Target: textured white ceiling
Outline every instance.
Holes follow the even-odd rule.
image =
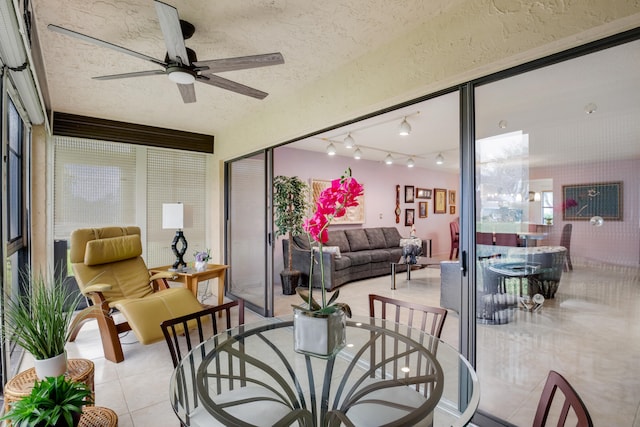
[[[47,24],[54,24],[163,60],[165,48],[153,1],[149,0],[116,1],[78,0],[53,1],[33,0],[33,4],[53,110],[111,119],[212,134],[221,127],[249,113],[261,103],[288,96],[326,73],[417,26],[433,15],[441,13],[458,2],[449,0],[374,0],[363,2],[347,2],[339,0],[309,1],[264,0],[166,1],[178,9],[180,18],[193,24],[196,30],[192,38],[186,41],[187,47],[196,51],[199,60],[205,60],[277,52],[283,53],[285,64],[270,67],[221,73],[221,76],[270,93],[269,97],[261,101],[196,82],[197,104],[183,105],[177,87],[164,76],[153,76],[107,81],[92,80],[94,76],[158,69],[155,64],[47,30]]]
[[[153,0],[108,1],[66,0],[62,1],[32,0],[37,32],[42,49],[51,110],[215,135],[227,126],[264,111],[265,104],[280,105],[281,101],[297,95],[333,71],[360,58],[463,4],[465,0],[378,0],[347,2],[341,0],[307,1],[264,0],[166,1],[178,9],[180,17],[196,26],[195,35],[185,43],[203,60],[276,52],[281,52],[286,60],[283,65],[222,73],[221,76],[270,93],[266,99],[258,100],[204,84],[196,83],[196,104],[184,104],[175,85],[164,75],[105,81],[93,80],[94,76],[158,69],[154,64],[48,30],[46,25],[55,24],[160,59],[166,54]],[[628,95],[640,87],[640,49],[637,42],[631,45],[602,52],[482,88],[477,92],[477,136],[481,138],[508,131],[521,130],[531,135],[536,150],[530,159],[540,165],[571,159],[582,161],[602,157],[602,140],[618,138],[606,155],[624,158],[637,157],[640,137],[639,121],[619,119],[640,116],[640,98]],[[399,162],[406,162],[407,156],[413,156],[418,166],[433,167],[435,157],[440,151],[448,159],[444,167],[458,168],[458,95],[451,94],[319,135],[295,144],[301,148],[324,151],[329,140],[335,140],[339,154],[351,156],[352,152],[339,144],[350,130],[366,158],[382,162],[388,151]],[[412,135],[403,138],[397,136],[397,126],[405,114],[413,128]],[[580,135],[551,130],[549,126],[561,127],[568,124],[583,130]],[[586,118],[583,106],[594,101],[599,107],[598,113]],[[567,138],[579,138],[580,156],[575,155],[575,144],[563,144]],[[496,124],[505,119],[509,127],[502,131]],[[493,13],[511,13],[500,10],[498,2],[493,4]],[[607,136],[600,133],[614,128],[619,130]],[[376,69],[363,69],[362,74],[375,73]],[[326,96],[340,95],[340,87]],[[603,121],[617,116],[619,122]]]

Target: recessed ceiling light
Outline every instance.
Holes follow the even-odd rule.
[[[499,128],[503,129],[507,128],[508,123],[507,122],[506,120],[500,120],[500,122],[498,124]]]
[[[594,103],[590,103],[586,105],[584,109],[587,114],[591,114],[595,112],[597,109],[597,105]]]

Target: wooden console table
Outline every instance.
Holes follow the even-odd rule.
[[[218,305],[224,304],[224,290],[226,271],[229,267],[228,265],[207,264],[207,270],[199,272],[192,268],[188,268],[186,271],[180,272],[170,272],[175,275],[173,281],[179,282],[192,291],[194,296],[198,296],[198,282],[218,278],[218,291],[217,293]],[[170,271],[168,270],[173,266],[163,266],[150,269],[150,273],[153,274]]]

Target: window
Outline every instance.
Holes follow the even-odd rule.
[[[23,193],[24,189],[23,150],[25,127],[22,119],[14,103],[9,98],[8,119],[7,178],[7,189],[8,193],[7,202],[7,226],[8,232],[7,239],[9,246],[8,255],[23,247],[23,226],[24,198]]]
[[[173,264],[175,258],[170,248],[175,230],[161,230],[161,203],[183,202],[186,206],[184,231],[189,247],[184,261],[190,262],[193,251],[205,249],[205,232],[206,154],[176,150],[148,148],[129,144],[55,136],[54,216],[54,240],[67,240],[74,229],[120,225],[136,225],[141,227],[146,262],[150,267]]]
[[[553,192],[549,191],[542,191],[542,217],[546,225],[553,225]]]

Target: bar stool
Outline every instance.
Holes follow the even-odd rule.
[[[106,407],[92,406],[85,406],[79,423],[77,427],[117,427],[118,423],[118,418],[116,413],[112,410]]]

